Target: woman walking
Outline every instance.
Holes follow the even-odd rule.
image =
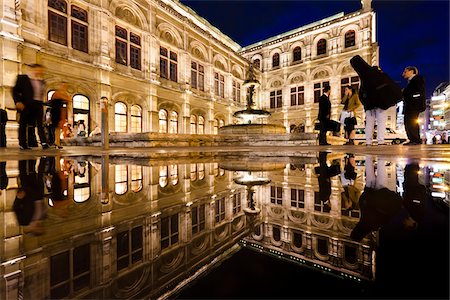
[[[356,118],[356,111],[361,105],[358,94],[351,85],[345,87],[345,91],[344,96],[341,102],[344,106],[341,116],[340,122],[344,125],[344,136],[347,140],[346,145],[354,145],[355,131],[355,127],[357,123]]]

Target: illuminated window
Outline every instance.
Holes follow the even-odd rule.
[[[204,134],[205,130],[205,120],[203,116],[199,116],[198,119],[198,134]]]
[[[163,78],[168,79],[172,81],[177,82],[177,53],[171,51],[166,48],[162,47],[160,47],[160,76]]]
[[[162,109],[159,112],[159,132],[162,133],[167,133],[168,131],[168,114],[166,110]]]
[[[281,187],[271,186],[270,189],[270,202],[273,204],[282,205],[283,192],[283,188]]]
[[[177,185],[178,183],[178,166],[176,165],[169,165],[169,167],[170,181],[172,185]]]
[[[133,105],[132,107],[131,105],[130,120],[131,132],[142,132],[142,111],[141,107],[137,105]]]
[[[354,30],[350,30],[345,33],[345,48],[346,48],[350,47],[355,46],[355,32]]]
[[[218,223],[224,220],[225,218],[225,199],[223,198],[219,198],[221,199],[216,199],[215,204],[215,222]]]
[[[131,165],[131,190],[134,192],[138,192],[141,190],[142,190],[143,185],[142,181],[143,177],[143,167],[141,166],[135,165]]]
[[[162,250],[167,248],[177,243],[178,242],[179,234],[179,223],[178,225],[179,219],[178,214],[176,214],[171,216],[165,217],[161,219],[161,238],[160,242]]]
[[[205,221],[206,217],[205,208],[205,204],[204,204],[197,206],[193,207],[191,211],[192,227],[192,234],[196,234],[204,230],[205,228]]]
[[[190,164],[190,180],[192,181],[196,181],[197,179],[197,165],[195,163],[191,163],[193,164]]]
[[[275,53],[272,57],[272,67],[274,68],[279,67],[280,63],[280,57],[279,53]]]
[[[166,166],[160,166],[159,169],[159,185],[162,187],[166,187],[168,184],[168,167]]]
[[[219,119],[219,128],[225,126],[225,121],[223,119]]]
[[[241,194],[239,193],[232,195],[233,207],[233,216],[241,211]]]
[[[192,88],[199,89],[200,91],[204,91],[204,67],[196,62],[192,62],[191,65],[191,84]]]
[[[70,8],[70,14],[68,11],[68,6],[65,0],[48,0],[48,24],[49,40],[64,45],[73,47],[73,49],[88,53],[88,24],[87,11],[77,6],[73,5]],[[70,32],[71,34],[70,45],[68,45],[68,21],[69,19],[71,28]]]
[[[78,95],[74,95],[72,101],[73,99],[73,108],[76,109],[89,110],[89,100],[86,96],[77,94]]]
[[[197,165],[198,175],[198,179],[201,180],[203,180],[205,177],[205,167],[204,163],[200,163],[198,164]]]
[[[117,271],[119,271],[138,263],[142,261],[143,257],[143,226],[139,226],[124,232],[117,233]]]
[[[196,134],[197,132],[197,117],[195,115],[191,115],[190,118],[190,133],[192,134]]]
[[[320,83],[315,83],[314,86],[314,103],[318,103],[319,101],[320,96],[323,94],[323,89],[325,86],[329,86],[329,82],[327,81]]]
[[[325,39],[322,39],[318,41],[317,46],[317,55],[319,55],[326,54],[327,50],[327,43]]]
[[[90,246],[89,244],[85,244],[55,255],[50,257],[50,299],[72,298],[71,295],[85,289],[90,289],[91,275]]]
[[[237,81],[233,80],[232,85],[232,91],[233,101],[237,103],[240,103],[241,93],[241,86]]]
[[[293,61],[296,62],[301,60],[302,59],[301,54],[301,48],[299,47],[295,47],[293,50]]]
[[[118,132],[127,132],[127,106],[123,103],[118,101],[115,105],[115,131]]]
[[[116,165],[115,168],[115,193],[119,195],[125,194],[127,192],[128,186],[128,174],[127,165]]]
[[[74,201],[78,203],[87,201],[90,197],[90,186],[89,167],[89,163],[86,161],[75,161],[74,174]]]
[[[213,132],[214,134],[218,134],[219,123],[218,119],[214,119],[213,124]]]
[[[170,133],[178,133],[178,113],[174,111],[172,111],[170,115],[169,132]]]
[[[141,69],[141,40],[140,36],[132,32],[128,32],[126,29],[116,25],[115,30],[115,35],[116,63],[122,64],[127,66],[129,61],[129,65],[133,68],[139,70]],[[128,57],[128,53],[131,55]]]
[[[278,91],[274,91],[270,92],[270,107],[271,109],[276,108],[281,108],[282,106],[282,90],[276,90]]]
[[[215,72],[214,75],[214,87],[215,95],[220,97],[224,98],[224,76],[221,74],[217,72]]]
[[[303,105],[304,103],[304,87],[302,86],[297,86],[299,87],[295,87],[291,88],[291,106],[296,106]]]

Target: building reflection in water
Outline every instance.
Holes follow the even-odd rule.
[[[243,247],[340,276],[356,283],[361,281],[376,282],[375,286],[394,288],[389,284],[393,273],[400,277],[402,270],[392,271],[391,259],[413,274],[417,273],[391,256],[393,241],[409,239],[410,243],[446,236],[448,249],[448,230],[443,227],[427,237],[427,230],[436,225],[448,224],[448,205],[448,180],[439,181],[434,178],[449,178],[449,166],[405,161],[345,154],[323,152],[295,157],[261,158],[255,157],[211,157],[165,161],[165,157],[146,159],[117,157],[87,158],[44,157],[37,160],[0,162],[0,180],[4,242],[1,253],[3,283],[0,298],[120,298],[169,296]],[[441,198],[432,196],[438,188]]]

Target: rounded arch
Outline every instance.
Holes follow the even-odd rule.
[[[315,80],[319,79],[328,78],[331,76],[333,76],[334,73],[332,68],[328,66],[321,66],[317,68],[311,73],[310,78],[311,80]]]
[[[358,45],[360,36],[358,35],[360,28],[357,24],[350,24],[340,29],[339,36],[340,34],[340,44],[342,45],[342,49],[345,49],[345,35],[351,31],[354,31],[355,41],[355,45]]]
[[[269,89],[274,88],[278,88],[284,85],[284,83],[285,83],[283,78],[279,76],[276,76],[272,78],[267,82],[267,87],[268,85]]]
[[[305,72],[299,71],[298,71],[289,75],[287,79],[287,84],[297,84],[306,81],[307,76]]]
[[[201,116],[205,117],[207,115],[205,111],[203,109],[199,108],[193,108],[192,110],[191,108],[190,114],[195,114],[193,115]]]
[[[272,56],[276,53],[277,53],[281,56],[282,51],[281,50],[280,48],[276,48],[272,49],[269,53],[269,57],[272,58]]]
[[[219,67],[221,69],[223,69],[223,71],[228,72],[229,70],[229,66],[226,60],[222,55],[218,54],[215,54],[213,60],[213,64],[215,67]],[[221,67],[216,63],[218,62],[224,67]]]
[[[357,75],[357,74],[354,70],[352,66],[351,66],[349,62],[345,61],[337,66],[336,71],[336,75],[351,75],[355,74],[356,77]]]
[[[115,92],[112,96],[111,103],[120,102],[124,102],[127,106],[134,105],[139,105],[142,109],[146,109],[147,104],[145,102],[143,98],[139,95],[133,94],[128,92],[120,91],[119,92]]]
[[[117,17],[125,21],[130,24],[142,29],[146,31],[150,30],[148,26],[149,22],[146,17],[146,15],[137,5],[130,1],[125,2],[118,0],[114,0],[110,2],[109,11],[113,13]]]
[[[296,47],[300,47],[303,51],[304,46],[305,46],[303,42],[301,41],[297,41],[293,43],[289,46],[289,51],[292,52]]]
[[[181,110],[181,108],[179,105],[172,102],[166,101],[162,101],[164,102],[158,103],[157,109],[158,107],[158,111],[162,109],[166,110],[170,115],[170,111],[176,111],[178,114]]]
[[[244,79],[244,72],[241,66],[237,65],[233,65],[232,68],[231,72],[233,75],[234,76],[239,79]]]
[[[200,42],[196,40],[192,40],[190,44],[190,53],[195,57],[204,61],[209,62],[210,60],[210,56],[209,58],[208,52],[205,46]]]
[[[312,50],[312,55],[313,57],[317,56],[317,45],[319,41],[323,39],[324,40],[326,41],[326,52],[324,53],[328,53],[328,48],[330,36],[328,34],[324,33],[317,35],[314,39],[312,45],[313,45]]]
[[[168,23],[162,23],[157,26],[157,28],[158,36],[163,40],[169,43],[170,44],[174,45],[179,48],[183,48],[183,40],[178,30]]]

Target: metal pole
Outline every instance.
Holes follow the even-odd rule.
[[[101,97],[100,101],[101,117],[101,135],[102,147],[105,151],[109,149],[109,136],[108,115],[108,98],[106,97]]]

